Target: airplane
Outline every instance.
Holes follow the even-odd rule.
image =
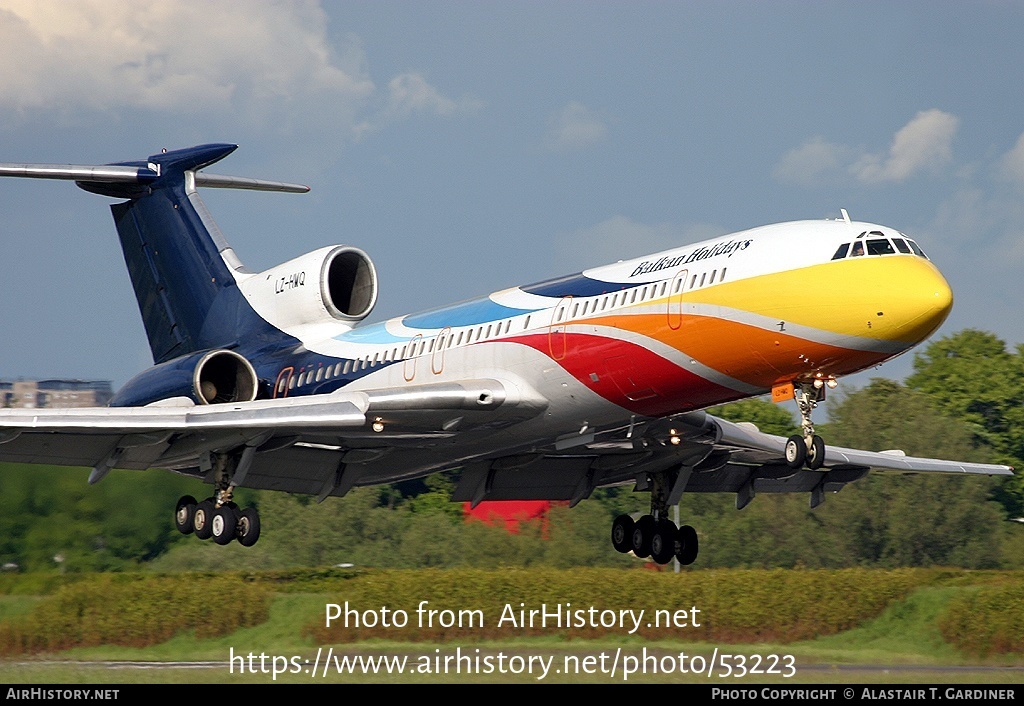
[[[217,227],[198,193],[204,187],[303,193],[307,186],[201,172],[231,153],[236,144],[208,144],[105,165],[0,164],[0,176],[71,180],[87,191],[117,199],[111,209],[155,364],[129,380],[102,409],[0,409],[0,461],[92,467],[88,482],[99,482],[112,469],[168,469],[214,486],[209,498],[181,497],[174,510],[176,529],[219,543],[255,544],[261,532],[257,508],[239,509],[232,496],[236,486],[308,494],[322,501],[358,486],[391,483],[461,468],[452,500],[477,504],[485,500],[566,500],[573,506],[601,487],[632,484],[650,494],[650,512],[636,520],[622,514],[610,528],[613,547],[661,562],[694,563],[700,550],[696,529],[667,519],[683,493],[729,492],[741,510],[759,493],[808,492],[812,508],[871,470],[1010,475],[1012,467],[909,457],[898,451],[873,452],[829,446],[815,432],[811,412],[841,377],[878,365],[912,348],[936,330],[952,308],[952,294],[945,279],[914,240],[893,228],[843,217],[768,225],[419,313],[361,326],[378,298],[378,276],[367,253],[351,245],[326,246],[259,273],[247,270]],[[770,393],[774,401],[796,400],[802,432],[786,439],[702,411],[711,406]]]

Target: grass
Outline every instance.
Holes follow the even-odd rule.
[[[789,644],[725,645],[646,641],[634,636],[616,636],[600,640],[569,640],[561,638],[527,638],[498,642],[474,642],[461,645],[463,654],[552,658],[553,667],[544,682],[601,683],[622,682],[621,674],[613,681],[608,674],[556,674],[553,666],[590,656],[596,660],[602,654],[640,657],[644,651],[658,659],[679,654],[710,656],[715,652],[747,656],[746,666],[768,655],[794,655],[797,675],[788,679],[779,674],[747,675],[742,678],[685,674],[634,675],[630,682],[698,683],[733,686],[761,683],[871,684],[892,683],[1021,683],[1024,679],[1024,655],[1006,656],[982,660],[966,657],[942,640],[936,624],[950,598],[971,587],[964,582],[920,588],[860,627],[835,635]],[[198,640],[193,633],[181,633],[165,643],[145,648],[100,647],[75,649],[61,654],[0,663],[0,683],[117,684],[148,683],[311,683],[383,683],[537,682],[536,675],[468,675],[407,674],[402,677],[378,675],[337,675],[281,674],[274,681],[269,674],[240,674],[228,670],[228,654],[287,655],[313,663],[319,648],[298,628],[322,617],[330,595],[323,593],[281,593],[274,597],[268,622],[221,637]],[[338,655],[404,656],[413,661],[453,654],[460,645],[372,641],[333,648]],[[26,596],[0,596],[0,618],[28,613],[37,599]],[[97,664],[110,661],[167,662],[210,661],[206,666],[113,666]]]

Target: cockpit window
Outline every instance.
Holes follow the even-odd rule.
[[[893,243],[899,252],[905,254],[911,254],[911,250],[906,241],[901,238],[893,238]]]
[[[895,251],[891,243],[886,239],[872,239],[867,241],[867,250],[869,255],[874,255],[895,254]]]
[[[908,239],[907,241],[914,253],[926,259],[929,259],[920,247],[912,240]]]
[[[840,245],[831,259],[838,260],[850,257],[859,257],[865,255],[874,256],[896,254],[913,254],[928,259],[926,255],[915,242],[901,233],[901,237],[884,238],[882,233],[878,231],[865,232],[859,234],[853,242]]]

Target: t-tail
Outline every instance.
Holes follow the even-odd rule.
[[[152,155],[145,161],[95,165],[0,164],[0,176],[71,180],[87,191],[123,200],[111,208],[155,364],[130,380],[111,401],[111,406],[134,406],[190,400],[196,404],[246,401],[271,395],[284,358],[310,340],[321,340],[351,328],[369,314],[377,298],[377,273],[365,251],[342,244],[319,249],[257,274],[246,270],[217,227],[197,191],[197,186],[297,193],[309,192],[309,186],[210,174],[198,171],[228,156],[237,146],[229,144],[209,144]]]
[[[222,159],[237,149],[235,144],[208,144],[180,150],[166,151],[149,157],[146,162],[125,162],[107,165],[0,164],[0,176],[13,176],[73,180],[84,190],[125,200],[111,206],[123,253],[140,309],[153,358],[157,364],[200,351],[235,348],[240,340],[285,336],[256,313],[239,290],[238,280],[249,275],[218,229],[195,187],[202,186],[301,193],[309,191],[307,186],[201,173],[197,171]]]

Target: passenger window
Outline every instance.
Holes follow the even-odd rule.
[[[723,268],[722,272],[720,276],[719,281],[721,282],[725,281],[727,268]]]
[[[694,274],[691,279],[690,286],[688,287],[692,290],[695,287],[697,279],[697,275],[695,274]]]
[[[316,381],[318,382],[322,381],[323,377],[323,368],[318,368],[316,372]]]
[[[709,280],[709,284],[713,284],[715,282],[715,278],[717,273],[717,270],[713,270],[711,274],[711,276]]]
[[[848,243],[844,243],[838,248],[836,252],[831,259],[834,260],[844,259],[847,255],[849,250],[850,244]]]
[[[707,273],[705,272],[706,273],[702,273],[700,283],[699,287],[703,287],[704,286]]]
[[[334,372],[334,376],[337,377],[341,375],[342,369],[342,362],[341,364],[340,362],[336,364]]]
[[[342,373],[347,375],[350,372],[351,362],[352,361],[346,360],[342,369]]]

